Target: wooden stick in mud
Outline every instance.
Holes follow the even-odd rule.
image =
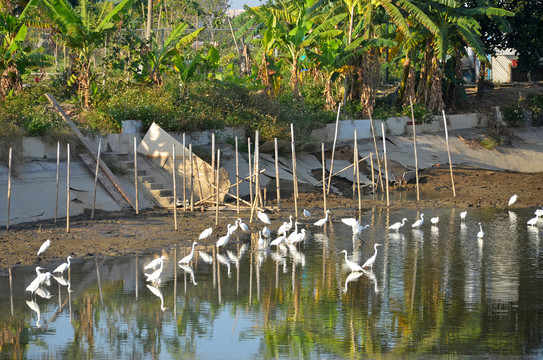
[[[56,178],[56,198],[55,213],[54,222],[56,225],[58,213],[58,208],[59,188],[59,177],[60,157],[60,142],[57,142],[57,159]]]
[[[326,216],[327,207],[326,194],[326,184],[324,180],[325,180],[326,176],[326,171],[325,152],[325,148],[324,143],[321,143],[322,163],[322,174],[323,200],[323,208],[325,216]]]
[[[445,130],[446,138],[447,149],[449,162],[450,171],[452,188],[453,192],[453,196],[456,197],[455,187],[453,175],[452,164],[450,152],[450,145],[449,147],[448,133],[447,124],[445,112],[443,109],[443,117]]]
[[[382,127],[383,145],[383,150],[384,152],[383,159],[385,167],[386,185],[386,192],[387,204],[387,208],[390,204],[389,199],[389,190],[388,171],[387,165],[386,146],[386,138],[384,128],[384,123],[381,123]]]
[[[259,132],[260,131],[256,130],[255,137],[255,150],[254,157],[255,155],[254,164],[254,169],[253,173],[255,177],[255,189],[256,197],[258,200],[258,204],[263,207],[263,201],[262,197],[260,184],[259,167]]]
[[[212,178],[212,184],[214,184],[215,180],[215,153],[216,155],[215,148],[215,134],[213,133],[212,132],[211,137],[212,146],[211,153],[212,157],[211,162],[212,175],[211,180]]]
[[[333,172],[334,157],[337,140],[339,123],[339,119],[341,106],[341,103],[339,103],[338,108],[336,120],[335,131],[334,139],[331,158],[331,164],[328,181],[327,190],[327,195],[330,192],[331,180]]]
[[[175,148],[175,144],[176,143],[172,144],[172,163],[173,185],[173,199],[174,221],[174,230],[176,231],[178,230],[177,211],[177,197],[176,176],[176,172],[175,159],[176,155]]]
[[[375,196],[375,181],[374,174],[373,157],[373,153],[370,153],[370,162],[371,166],[372,184],[372,191]]]
[[[182,157],[183,167],[183,211],[186,211],[186,155],[185,157],[186,152],[185,133],[183,133],[182,141],[183,151]],[[177,198],[173,200],[177,203]]]
[[[251,205],[253,202],[253,190],[252,183],[253,185],[252,170],[251,151],[251,141],[249,137],[248,140],[248,161],[249,173],[250,201]]]
[[[137,140],[135,135],[134,138],[134,175],[135,195],[135,208],[136,214],[139,214],[138,189],[138,177],[137,156]]]
[[[219,179],[220,159],[220,150],[221,149],[217,150],[217,160],[216,179],[216,204],[215,221],[216,225],[218,225],[218,221],[219,203],[220,188],[219,185]]]
[[[7,203],[7,217],[6,230],[9,230],[10,220],[10,209],[11,189],[11,183],[12,163],[12,150],[11,146],[9,150],[8,161],[8,182]]]
[[[196,158],[194,157],[192,162],[192,166],[194,166],[195,172],[197,174],[196,179],[196,181],[198,189],[199,199],[201,200],[203,197],[203,193],[201,183],[200,173]],[[202,202],[202,207],[201,205],[200,209],[203,213],[204,210],[204,207]],[[213,194],[212,194],[210,198],[213,198]],[[194,205],[196,205],[200,202],[196,202],[196,204]]]
[[[66,228],[66,232],[69,233],[69,229],[70,229],[69,225],[70,215],[70,168],[70,145],[68,142],[67,147],[67,215]]]
[[[356,171],[356,178],[358,197],[358,205],[359,215],[361,212],[361,204],[362,206],[361,199],[360,178],[360,170],[359,161],[355,161],[356,167],[355,165]],[[358,150],[358,145],[356,140],[357,138],[357,131],[355,128],[354,132],[355,136],[355,145],[354,149],[355,155],[355,159],[358,159],[359,155]],[[354,183],[354,178],[353,181]]]
[[[189,152],[190,172],[190,211],[193,212],[194,210],[194,191],[193,172],[193,163],[192,148],[192,144],[189,144]]]
[[[294,189],[294,193],[295,215],[296,220],[297,218],[298,212],[297,201],[298,193],[297,184],[296,163],[295,145],[294,140],[294,136],[293,123],[291,123],[291,143],[292,159],[293,181]]]
[[[238,138],[236,135],[235,140],[235,149],[236,177],[236,198],[237,214],[241,213],[240,212],[239,195],[239,162],[238,143]]]
[[[413,139],[414,148],[415,164],[416,185],[417,197],[417,201],[421,200],[420,199],[419,188],[418,162],[417,152],[416,139],[416,132],[415,128],[417,127],[415,125],[414,110],[411,96],[410,98],[410,104],[412,116]]]
[[[94,183],[93,200],[91,214],[91,219],[95,218],[94,217],[95,205],[96,199],[97,183],[99,171],[100,158],[101,152],[101,144],[102,140],[100,137],[99,141],[99,145],[98,148],[95,175]]]
[[[274,138],[275,158],[275,166],[276,182],[277,202],[277,206],[278,210],[281,210],[280,188],[279,168],[278,163],[278,145],[277,138]]]
[[[374,146],[376,153],[377,162],[379,178],[379,182],[381,187],[381,191],[383,191],[384,190],[383,185],[381,169],[381,165],[379,155],[376,139],[374,128],[373,121],[371,114],[369,114],[370,119],[370,123],[372,134],[374,145]]]

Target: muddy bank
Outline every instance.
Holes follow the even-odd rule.
[[[75,258],[106,257],[130,253],[159,252],[163,249],[177,244],[188,246],[205,227],[213,226],[215,235],[205,244],[214,244],[218,236],[225,235],[227,224],[238,217],[235,211],[225,211],[220,213],[219,227],[214,226],[214,212],[178,212],[179,230],[174,232],[173,213],[164,209],[153,209],[136,215],[132,212],[97,213],[91,222],[89,212],[70,220],[70,232],[66,234],[66,220],[60,218],[56,225],[50,220],[12,226],[9,231],[0,230],[0,273],[4,275],[9,267],[36,265],[44,266],[49,270],[72,254]],[[459,208],[478,207],[490,207],[505,208],[511,195],[517,194],[519,199],[512,207],[541,207],[543,203],[543,173],[522,174],[463,168],[455,168],[454,175],[457,197],[452,197],[449,168],[432,168],[420,173],[422,199],[419,203],[415,199],[415,184],[408,184],[391,188],[399,200],[392,201],[390,211],[399,211],[403,208],[455,207]],[[345,192],[345,196],[331,195],[328,199],[328,206],[334,219],[356,215],[357,200],[352,200],[352,193]],[[298,202],[299,215],[304,207],[313,212],[312,222],[322,216],[322,193],[319,188],[312,191],[301,193]],[[294,212],[294,200],[282,198],[282,211],[271,212],[272,230],[276,230],[283,220]],[[387,205],[381,200],[372,200],[371,196],[365,196],[362,205],[364,213],[374,208],[383,208]],[[34,254],[45,239],[51,239],[52,243],[44,256],[38,257]],[[250,214],[247,210],[239,215],[248,222]],[[259,223],[253,223],[250,228],[259,229],[263,226]],[[276,204],[272,199],[267,206]]]

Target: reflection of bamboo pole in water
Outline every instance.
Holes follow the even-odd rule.
[[[260,300],[260,266],[259,261],[256,261],[254,265],[255,265],[256,271],[257,293],[257,300]]]
[[[215,255],[214,260],[217,264],[217,282],[218,300],[220,304],[222,302],[221,291],[221,282],[220,269],[220,265],[218,262],[218,257],[217,259],[218,252],[216,252]]]
[[[354,322],[353,313],[351,310],[350,315],[350,320],[349,324],[351,339],[351,347],[350,345],[351,351],[351,355],[355,355],[357,351],[356,338],[354,326]]]
[[[12,288],[12,271],[10,267],[9,269],[9,277],[10,295],[10,305],[11,313],[12,317],[14,313],[13,307],[13,303]]]
[[[176,300],[177,296],[177,267],[175,267],[175,264],[177,264],[177,244],[174,249],[174,265],[175,269],[174,274],[174,289],[173,302],[174,312],[174,316],[176,316],[177,310],[177,304]]]
[[[417,243],[414,248],[415,248],[415,252],[414,259],[415,262],[413,268],[413,277],[412,284],[411,303],[411,312],[412,310],[413,312],[416,287],[417,264],[418,262],[418,249],[419,247]]]
[[[189,144],[189,152],[190,172],[190,211],[193,212],[194,210],[194,174],[192,150],[192,144]]]
[[[276,265],[275,280],[275,288],[278,288],[278,284],[279,270],[279,261],[276,261]]]
[[[212,256],[213,260],[212,264],[213,278],[213,287],[216,288],[216,279],[217,267],[218,265],[216,259],[216,248],[214,245],[212,248]]]
[[[101,286],[101,282],[100,277],[99,268],[97,260],[97,258],[95,258],[95,262],[96,266],[97,277],[99,288],[100,298],[102,304],[103,302],[103,295]]]
[[[238,239],[237,248],[237,252],[236,271],[236,295],[239,295],[239,286],[240,282],[239,273],[239,263],[240,259],[239,257],[240,251],[239,236],[238,234],[237,240]]]
[[[136,271],[135,274],[135,295],[137,300],[138,298],[138,283],[139,285],[138,276],[138,271],[139,273],[138,264],[138,256],[136,253],[135,260]]]
[[[252,299],[252,289],[253,271],[253,257],[254,251],[250,251],[250,272],[249,291],[249,303],[251,303]]]

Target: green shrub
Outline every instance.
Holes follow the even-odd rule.
[[[407,116],[411,119],[414,114],[415,122],[418,123],[428,123],[432,122],[433,118],[433,114],[428,110],[426,108],[423,104],[413,104],[413,115],[411,111],[411,106],[405,106],[402,110],[402,115]]]
[[[503,143],[503,138],[500,136],[496,134],[492,134],[490,135],[486,135],[485,138],[480,141],[480,145],[486,149],[488,150],[492,150],[502,145]]]
[[[534,116],[538,116],[542,114],[543,112],[543,93],[539,93],[537,94],[530,94],[527,99],[528,106],[529,110],[533,111]]]
[[[524,118],[524,112],[521,106],[517,103],[513,103],[506,106],[502,109],[502,113],[504,121],[506,122],[508,126],[513,126],[511,127],[519,126],[523,122]]]

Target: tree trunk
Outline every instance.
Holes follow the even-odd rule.
[[[0,100],[4,100],[9,94],[12,90],[16,94],[22,91],[22,81],[20,73],[15,65],[12,65],[6,69],[1,75],[0,80]]]
[[[404,62],[403,70],[402,75],[398,89],[397,98],[396,96],[396,101],[395,101],[397,105],[402,104],[405,102],[405,93],[406,87],[411,65],[411,61],[409,53]]]
[[[79,89],[80,93],[83,98],[83,104],[84,108],[90,108],[90,80],[91,76],[90,69],[90,60],[85,62],[81,62],[81,68],[79,76]]]
[[[485,83],[486,65],[484,62],[481,62],[479,76],[477,87],[476,99],[481,100],[483,99],[483,95]]]
[[[299,88],[298,67],[298,60],[296,56],[293,56],[292,62],[291,73],[291,79],[293,96],[295,97],[299,97],[301,96]]]
[[[442,83],[443,73],[439,61],[435,55],[432,60],[432,73],[430,89],[429,97],[427,105],[428,110],[435,113],[441,113],[444,108],[444,104],[442,92]]]
[[[330,110],[334,108],[335,106],[332,94],[332,82],[331,78],[333,73],[331,73],[326,76],[324,93],[325,97],[325,105],[326,109]]]

